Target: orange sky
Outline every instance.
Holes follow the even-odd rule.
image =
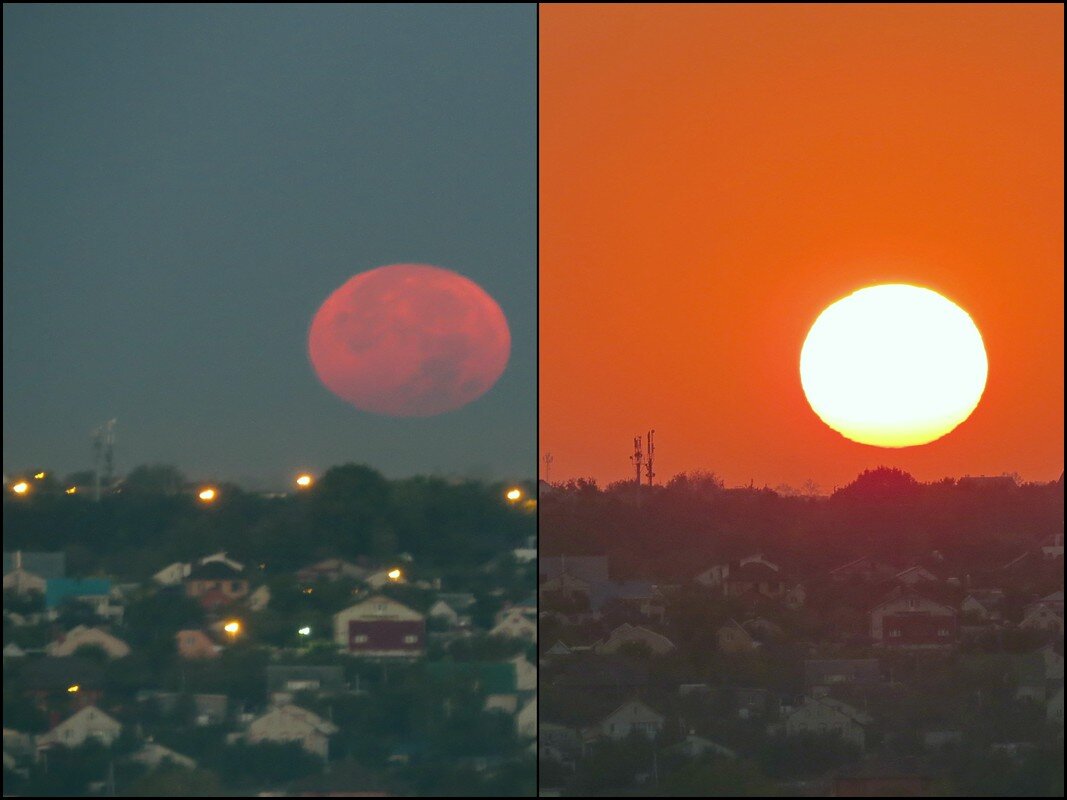
[[[680,471],[711,468],[730,484],[799,485],[810,477],[828,491],[874,465],[897,466],[920,478],[1017,472],[1028,480],[1054,480],[1063,469],[1063,6],[1005,6],[603,6],[545,5],[540,14],[540,451],[552,453],[551,480],[593,475],[603,484],[628,476],[632,436],[656,428],[658,482]],[[850,443],[819,421],[806,402],[799,380],[799,352],[808,329],[825,305],[859,288],[879,282],[911,282],[943,293],[970,313],[985,337],[990,375],[982,402],[969,420],[938,442],[899,451]]]

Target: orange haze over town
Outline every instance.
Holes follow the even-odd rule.
[[[809,477],[827,491],[878,465],[900,467],[919,479],[1018,472],[1024,480],[1055,480],[1063,468],[1063,7],[1051,5],[830,5],[650,6],[544,5],[540,14],[540,451],[552,453],[551,480],[594,476],[602,484],[631,476],[632,437],[655,427],[657,483],[685,470],[711,469],[731,484],[801,485]],[[910,283],[937,291],[970,313],[984,340],[989,366],[985,394],[970,418],[941,440],[905,449],[886,449],[850,442],[821,422],[806,402],[797,365],[806,334],[824,307],[858,289],[877,283]]]

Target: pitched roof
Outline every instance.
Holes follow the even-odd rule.
[[[48,580],[65,577],[66,556],[64,552],[16,551],[3,552],[3,574],[7,574],[16,568],[16,562],[21,558],[21,566],[23,570]]]
[[[242,573],[227,563],[222,561],[211,561],[204,564],[200,564],[193,568],[187,577],[187,580],[217,580],[221,579],[228,580],[232,580],[243,579]]]

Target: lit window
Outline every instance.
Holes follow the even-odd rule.
[[[404,644],[412,644],[417,643],[418,637],[414,635],[408,635],[404,637]]]
[[[890,636],[893,637],[900,637],[901,635],[901,631],[897,629],[895,629],[890,631]]]
[[[366,643],[368,640],[368,635],[357,635],[352,639],[356,643]]]

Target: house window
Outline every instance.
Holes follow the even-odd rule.
[[[418,641],[418,637],[414,635],[408,635],[404,637],[404,644],[413,644]]]
[[[353,637],[353,641],[358,644],[366,643],[368,640],[368,636],[364,634],[360,634]]]
[[[902,632],[898,629],[894,629],[890,631],[890,636],[893,637],[900,637]]]

